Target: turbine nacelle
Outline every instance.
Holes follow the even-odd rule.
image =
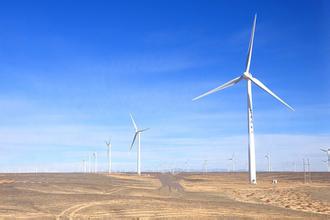
[[[151,129],[149,128],[145,128],[147,129],[142,129],[135,132],[137,133],[141,133],[145,131]]]
[[[111,147],[111,139],[108,140],[110,141],[105,141],[106,145],[109,147]]]
[[[244,79],[249,80],[252,76],[252,74],[248,72],[244,72],[242,76]]]

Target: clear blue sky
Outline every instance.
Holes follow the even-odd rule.
[[[34,168],[65,171],[81,169],[81,161],[94,151],[99,153],[100,169],[105,169],[106,153],[105,139],[111,136],[113,141],[114,169],[135,170],[136,147],[132,152],[128,151],[134,130],[129,117],[129,112],[133,113],[139,126],[152,128],[142,135],[142,166],[143,170],[155,168],[183,167],[187,160],[190,168],[199,169],[205,159],[209,160],[209,169],[228,169],[230,165],[228,159],[234,152],[238,160],[237,165],[238,169],[246,169],[247,154],[246,86],[245,82],[193,103],[192,98],[241,74],[244,68],[250,32],[254,13],[258,14],[251,73],[297,110],[293,112],[253,85],[257,163],[257,170],[266,170],[265,153],[271,152],[274,170],[292,169],[294,161],[300,170],[302,158],[310,158],[313,170],[325,170],[325,155],[318,149],[322,146],[330,146],[330,58],[329,5],[326,1],[116,1],[1,1],[0,6],[0,170],[34,170]]]

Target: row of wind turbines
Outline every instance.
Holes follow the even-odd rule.
[[[143,129],[139,129],[136,123],[132,114],[130,112],[130,117],[135,130],[134,136],[129,150],[131,151],[137,139],[138,144],[137,149],[137,174],[141,176],[141,133],[149,129],[150,128]],[[89,161],[88,168],[88,172],[91,173],[97,173],[97,153],[95,152],[90,156],[88,158],[88,163]],[[107,169],[109,174],[113,173],[112,172],[112,145],[110,137],[109,140],[106,140],[105,143],[107,147],[107,151],[108,167]],[[83,160],[83,168],[85,173],[87,173],[87,167],[86,160]],[[92,162],[94,166],[92,170]],[[93,161],[90,161],[92,157]]]
[[[231,170],[234,172],[236,169],[236,162],[237,160],[234,152],[231,157],[227,160],[231,161],[232,167],[231,165]],[[270,153],[268,153],[265,155],[265,159],[266,158],[268,163],[267,167],[267,171],[270,172],[272,171],[271,162],[271,157]]]
[[[201,95],[194,98],[193,101],[197,100],[204,97],[219,91],[230,87],[236,84],[241,81],[245,80],[247,87],[247,114],[248,136],[248,148],[249,176],[249,180],[251,184],[257,184],[256,169],[255,142],[254,134],[253,115],[252,88],[252,84],[254,84],[269,94],[280,102],[285,106],[294,112],[294,109],[273,92],[269,88],[256,78],[252,74],[250,70],[255,32],[256,26],[257,15],[255,14],[252,28],[248,50],[246,61],[245,69],[243,73],[239,76]],[[130,150],[132,149],[137,138],[138,145],[137,148],[137,174],[141,176],[141,133],[149,129],[139,129],[136,124],[132,114],[130,115],[135,131],[132,143],[131,142]],[[111,142],[106,142],[109,149],[108,151],[109,165],[109,172],[111,172]],[[271,171],[271,161],[270,154],[268,154],[264,157],[268,160],[268,171]],[[233,171],[235,168],[235,157],[234,155],[228,160],[232,160],[233,164]],[[327,150],[323,149],[321,150],[327,152],[328,156],[328,168],[330,163],[329,149]],[[207,167],[207,161],[204,162],[204,167]]]

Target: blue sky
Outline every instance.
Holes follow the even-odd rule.
[[[134,130],[129,117],[129,112],[133,113],[139,126],[152,128],[142,135],[142,170],[162,168],[183,167],[187,160],[191,169],[200,169],[204,160],[208,160],[210,169],[228,169],[230,165],[228,159],[234,152],[238,160],[237,169],[246,169],[247,153],[246,85],[243,81],[236,86],[195,102],[191,102],[192,98],[241,74],[244,70],[250,31],[254,13],[258,13],[258,17],[251,68],[251,73],[297,110],[293,113],[257,87],[253,86],[254,113],[256,138],[257,170],[266,170],[267,162],[264,156],[268,151],[272,154],[273,168],[279,170],[291,170],[294,162],[300,170],[302,158],[310,158],[313,170],[325,170],[325,155],[318,149],[322,146],[330,146],[330,86],[329,3],[323,1],[111,1],[2,1],[0,8],[0,170],[43,170],[76,171],[81,169],[82,160],[96,150],[99,154],[99,169],[105,169],[106,153],[105,139],[111,136],[113,141],[114,170],[135,170],[136,154],[128,151]]]

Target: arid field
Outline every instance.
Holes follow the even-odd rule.
[[[176,219],[330,219],[330,173],[312,173],[312,183],[304,184],[304,173],[274,173],[258,173],[258,183],[255,187],[247,183],[247,173],[210,173],[206,174],[196,173],[165,174],[155,173],[144,174],[140,177],[133,174],[78,174],[74,173],[68,174],[59,173],[29,174],[0,174],[0,219],[136,219],[151,219],[155,218]],[[278,184],[272,186],[272,179],[278,179]]]

